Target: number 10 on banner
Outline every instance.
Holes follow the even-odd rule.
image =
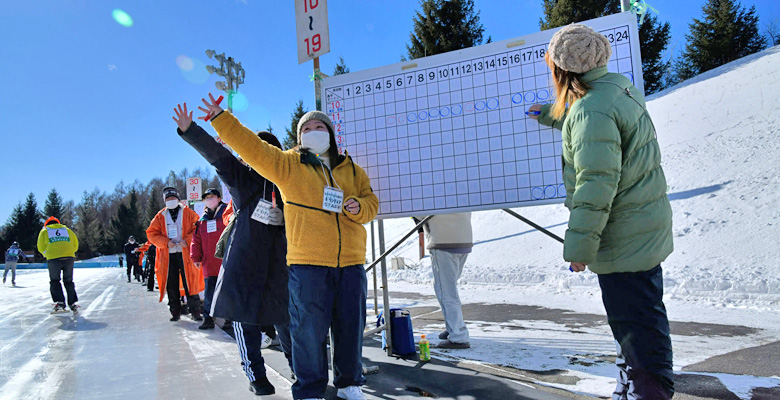
[[[327,13],[327,0],[295,0],[296,20],[296,27],[298,46],[298,58],[299,64],[320,56],[329,52],[329,33]]]

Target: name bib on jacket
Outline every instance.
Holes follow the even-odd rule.
[[[322,208],[325,210],[340,213],[342,212],[343,200],[344,195],[342,190],[328,186],[324,189],[323,204]]]
[[[260,199],[251,217],[252,219],[264,224],[268,225],[270,223],[271,215],[270,217],[271,210],[273,206],[272,203],[264,199]]]
[[[207,224],[207,233],[212,233],[217,231],[217,221],[215,220],[208,220],[206,226]]]
[[[176,224],[167,224],[166,228],[167,232],[167,237],[170,239],[176,239],[178,236],[178,228]]]
[[[70,242],[69,234],[66,228],[47,228],[47,232],[49,240],[49,243],[61,242],[65,241]]]

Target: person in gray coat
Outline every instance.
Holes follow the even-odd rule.
[[[440,348],[461,349],[470,348],[469,333],[463,318],[462,307],[457,288],[457,282],[461,275],[468,256],[473,246],[473,238],[470,212],[438,215],[433,217],[424,225],[424,229],[428,248],[431,254],[434,279],[434,290],[445,320],[446,330],[439,334],[439,338],[444,340],[435,347]]]

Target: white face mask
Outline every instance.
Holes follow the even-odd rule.
[[[175,200],[169,200],[165,202],[167,208],[172,210],[173,209],[177,208],[179,205],[179,200],[173,199]]]
[[[330,134],[326,131],[310,131],[303,134],[301,138],[301,144],[303,148],[307,148],[311,152],[318,155],[326,155],[330,145]]]
[[[216,208],[219,203],[219,199],[215,198],[209,198],[211,199],[206,199],[205,202],[206,207],[213,210]]]
[[[130,242],[128,243],[134,244],[135,242],[136,241],[132,239],[128,241]]]

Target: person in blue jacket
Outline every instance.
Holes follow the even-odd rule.
[[[266,377],[264,362],[261,352],[263,334],[261,325],[274,325],[283,350],[289,364],[291,343],[289,330],[287,246],[283,216],[281,194],[274,184],[241,162],[229,151],[192,120],[192,113],[187,111],[186,104],[174,108],[179,135],[205,158],[216,170],[232,197],[236,220],[229,237],[213,297],[211,316],[234,320],[234,330],[242,360],[243,368],[250,382],[250,390],[257,395],[267,395],[275,393],[275,389]],[[258,136],[267,142],[281,148],[279,141],[273,134],[259,131]]]

